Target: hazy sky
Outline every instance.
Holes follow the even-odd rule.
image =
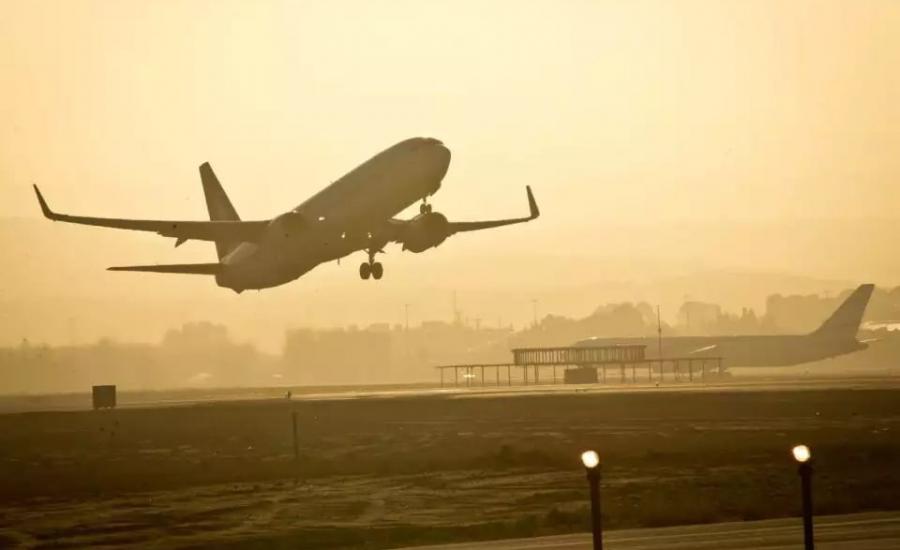
[[[402,287],[424,263],[448,267],[443,287],[453,288],[453,272],[467,267],[454,260],[499,250],[521,255],[532,244],[562,259],[572,252],[592,257],[597,271],[573,276],[575,285],[606,275],[603,258],[691,257],[706,267],[749,267],[884,284],[900,282],[894,234],[874,230],[854,239],[859,227],[896,228],[900,191],[900,1],[742,1],[429,2],[0,1],[0,217],[39,218],[29,183],[38,182],[56,209],[85,214],[203,219],[206,214],[196,166],[210,160],[244,219],[268,217],[293,206],[383,148],[411,135],[440,137],[454,153],[451,169],[434,204],[451,218],[472,219],[524,212],[523,185],[532,184],[545,215],[537,224],[448,242],[432,254],[387,262],[381,291],[354,278],[356,259],[270,294],[272,312],[284,301],[304,302],[317,289],[354,319],[347,297],[386,292],[369,298],[373,312],[405,300]],[[144,301],[174,301],[201,291],[216,308],[235,299],[205,280],[105,273],[104,266],[127,263],[210,261],[213,248],[196,244],[176,250],[148,235],[101,236],[102,230],[57,225],[43,229],[42,257],[26,259],[33,224],[2,224],[0,242],[13,248],[24,266],[2,272],[7,325],[15,327],[31,298],[126,296],[135,303],[126,318],[139,321]],[[844,254],[834,248],[834,235],[864,248]],[[506,287],[505,281],[485,281],[482,290]],[[46,271],[47,262],[78,265]],[[524,298],[518,315],[531,315]],[[696,237],[702,245],[678,244]]]

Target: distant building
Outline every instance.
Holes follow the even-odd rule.
[[[720,305],[696,301],[686,301],[681,306],[678,313],[678,321],[686,333],[704,333],[708,332],[709,328],[715,326],[722,315],[722,311]]]

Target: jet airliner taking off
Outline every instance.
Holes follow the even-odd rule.
[[[818,329],[808,334],[796,335],[753,335],[685,337],[662,338],[662,356],[686,358],[722,357],[728,366],[743,367],[790,366],[834,357],[866,349],[869,343],[857,340],[857,333],[864,313],[874,288],[873,284],[863,284],[856,289]],[[643,344],[650,353],[657,352],[657,337],[639,338],[591,338],[577,342],[576,346],[597,346]]]
[[[151,232],[176,239],[176,247],[189,240],[202,240],[215,242],[219,260],[215,263],[111,267],[110,270],[213,275],[218,285],[237,291],[275,287],[298,278],[322,263],[339,259],[359,250],[367,251],[368,260],[359,266],[361,279],[381,279],[384,267],[374,258],[390,242],[400,243],[403,250],[419,253],[437,246],[453,234],[526,222],[539,217],[539,211],[530,187],[526,187],[529,210],[528,217],[485,221],[451,222],[443,214],[433,211],[426,198],[437,192],[449,166],[451,153],[441,141],[431,138],[411,138],[386,149],[322,190],[297,207],[272,219],[242,222],[209,164],[203,163],[199,169],[210,221],[175,221],[104,218],[59,214],[52,211],[36,186],[35,191],[44,216],[54,221]],[[393,217],[421,199],[420,213],[407,221]]]

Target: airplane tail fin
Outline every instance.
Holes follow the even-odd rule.
[[[873,284],[863,284],[858,287],[813,334],[830,336],[855,338],[864,313],[874,288]]]
[[[240,221],[240,218],[208,162],[199,167],[200,175],[209,214],[210,221]],[[228,239],[219,239],[215,241],[218,256],[220,260],[234,249],[240,242]]]

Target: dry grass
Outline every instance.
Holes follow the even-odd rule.
[[[290,403],[271,401],[95,412],[0,415],[0,545],[20,542],[63,545],[156,543],[161,546],[228,545],[244,547],[385,547],[404,544],[570,532],[587,529],[585,486],[577,455],[586,447],[599,448],[603,452],[605,521],[609,527],[655,526],[784,516],[797,514],[797,477],[787,451],[794,442],[806,441],[816,452],[816,504],[820,514],[896,508],[900,491],[900,391],[828,391],[763,393],[672,393],[521,396],[471,399],[413,398]],[[294,463],[290,435],[290,407],[296,408],[301,420],[301,462]]]

